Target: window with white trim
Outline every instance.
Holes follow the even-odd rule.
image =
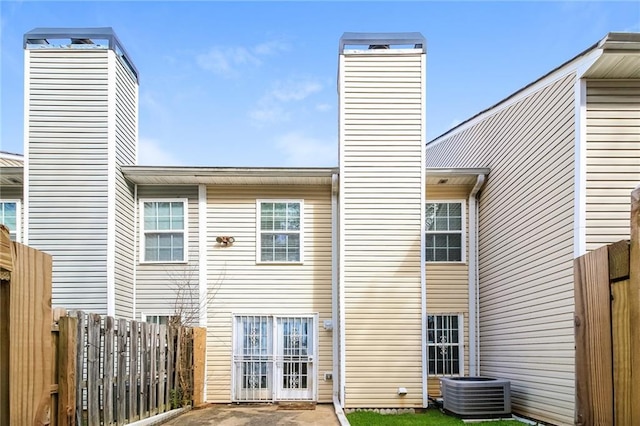
[[[257,200],[258,220],[257,252],[258,262],[265,263],[301,263],[303,258],[303,240],[302,236],[303,220],[303,201]]]
[[[187,200],[182,199],[178,200],[141,200],[142,222],[142,262],[160,262],[164,263],[177,262],[186,262],[187,232]]]
[[[8,227],[11,240],[15,241],[19,241],[20,213],[20,205],[18,200],[2,200],[0,203],[0,223]]]
[[[436,376],[446,376],[459,375],[463,374],[463,360],[462,335],[463,317],[459,314],[438,314],[438,315],[427,315],[427,335],[428,357],[428,374]]]
[[[426,205],[426,262],[460,262],[464,261],[464,202],[428,202]]]

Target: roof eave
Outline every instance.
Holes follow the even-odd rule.
[[[427,167],[426,170],[427,176],[470,176],[487,175],[491,172],[489,168],[447,168]]]
[[[332,175],[338,173],[338,168],[249,168],[227,167],[174,167],[152,166],[122,166],[122,172],[127,180],[135,184],[149,184],[149,179],[156,179],[163,184],[194,184],[209,183],[213,184],[220,179],[230,182],[244,183],[251,182],[257,184],[261,181],[265,182],[276,179],[285,179],[293,184],[298,183],[305,183],[314,178],[323,179],[330,183]]]

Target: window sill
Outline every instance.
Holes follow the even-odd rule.
[[[468,261],[425,261],[425,265],[468,265]]]
[[[292,266],[299,266],[304,264],[304,262],[303,261],[295,262],[262,262],[258,261],[257,260],[256,265],[263,266],[263,265],[268,266],[274,265],[279,266],[277,265]]]

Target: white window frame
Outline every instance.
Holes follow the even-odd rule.
[[[425,333],[425,343],[427,346],[427,371],[428,377],[450,377],[463,376],[465,369],[464,335],[464,315],[461,313],[450,313],[427,313],[427,319]],[[436,347],[443,346],[436,342],[434,343],[430,343],[427,335],[428,331],[428,318],[432,316],[435,317],[441,316],[442,317],[446,316],[449,317],[457,316],[458,320],[458,340],[457,344],[447,344],[448,347],[458,346],[459,362],[459,370],[457,373],[445,374],[434,374],[429,371],[429,347]]]
[[[21,232],[22,228],[21,205],[21,200],[17,199],[0,199],[0,204],[9,203],[16,203],[16,221],[15,238],[14,242],[21,242],[22,234]]]
[[[188,239],[189,229],[188,216],[189,218],[188,205],[188,198],[139,198],[139,210],[140,244],[140,264],[182,264],[187,263],[189,243]],[[183,259],[179,260],[163,261],[146,260],[146,252],[145,248],[146,240],[145,236],[147,232],[152,233],[176,233],[181,232],[176,230],[145,230],[144,223],[144,203],[149,203],[151,202],[182,202],[183,204],[184,217],[183,236]]]
[[[431,264],[441,263],[448,264],[465,264],[467,261],[467,223],[466,200],[462,199],[443,199],[439,200],[427,200],[425,203],[425,212],[428,204],[449,203],[447,204],[457,203],[461,204],[461,209],[462,221],[460,234],[461,234],[461,261],[441,261],[437,260],[431,261],[426,260],[426,237],[432,234],[449,234],[458,232],[449,230],[445,231],[429,231],[427,228],[425,222],[425,245],[423,249],[425,252],[425,262]]]
[[[282,265],[300,265],[304,263],[304,199],[256,199],[256,264],[273,265],[271,264]],[[263,261],[261,257],[261,248],[262,234],[263,232],[261,228],[261,211],[262,203],[298,203],[300,206],[300,229],[297,231],[290,231],[278,232],[285,234],[298,234],[300,243],[300,259],[297,261]],[[266,232],[274,232],[272,231],[263,231]]]

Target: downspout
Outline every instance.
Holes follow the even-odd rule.
[[[138,184],[134,184],[134,219],[133,223],[134,227],[133,232],[133,240],[134,250],[132,259],[133,275],[133,301],[132,320],[136,320],[137,289],[137,263],[139,247],[138,246]]]
[[[206,238],[207,234],[206,230],[207,222],[207,188],[205,184],[198,184],[198,237],[199,241],[198,256],[198,268],[199,304],[198,308],[199,316],[199,326],[205,328],[205,335],[207,326],[209,302],[207,276],[208,278],[207,248],[208,244]],[[202,391],[204,396],[204,401],[207,401],[207,382],[206,378],[208,373],[207,361],[204,364],[204,378]],[[207,346],[205,343],[205,360],[207,353]]]
[[[475,185],[471,191],[468,199],[469,209],[469,261],[468,265],[469,271],[468,275],[469,321],[469,376],[477,376],[480,374],[479,361],[479,293],[478,270],[478,199],[477,195],[485,180],[485,174],[479,174]]]
[[[342,378],[341,337],[342,331],[339,312],[341,308],[339,297],[340,292],[339,277],[339,249],[340,245],[339,238],[339,205],[338,201],[339,193],[339,175],[334,173],[332,176],[332,183],[331,202],[332,212],[331,216],[332,220],[332,298],[333,348],[332,357],[333,355],[332,374],[333,385],[332,389],[333,402],[335,413],[341,425],[349,425],[343,410],[340,395],[340,390],[342,382]]]

